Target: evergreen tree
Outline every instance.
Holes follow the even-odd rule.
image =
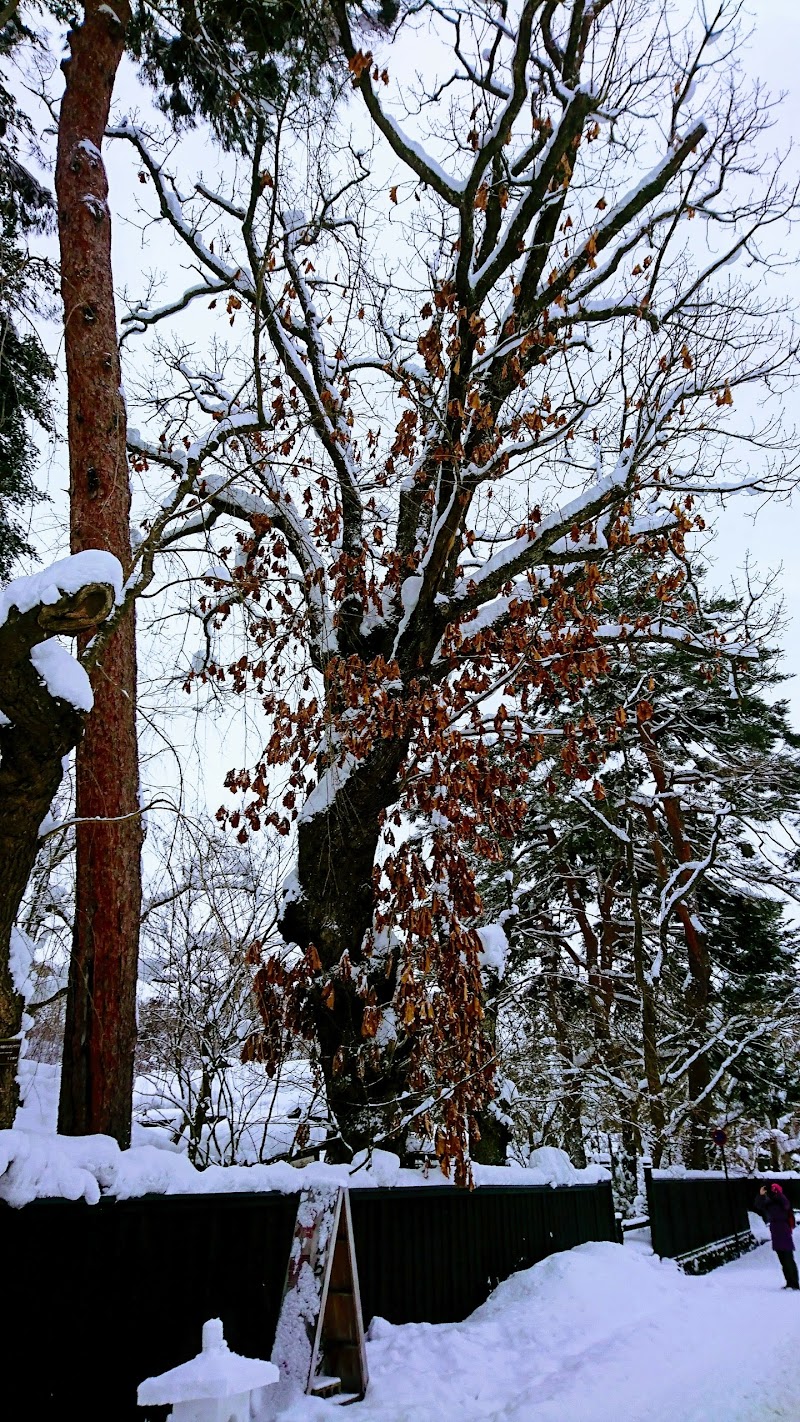
[[[32,253],[29,239],[47,229],[52,221],[52,197],[20,159],[20,147],[32,129],[8,87],[8,75],[20,45],[36,40],[16,10],[0,29],[0,581],[9,577],[14,561],[33,552],[24,531],[23,510],[43,497],[33,481],[36,447],[29,422],[50,429],[49,387],[53,377],[53,368],[31,320],[53,287],[49,263]]]
[[[503,919],[513,945],[503,1018],[507,1053],[532,1130],[582,1158],[587,1136],[612,1133],[628,1160],[625,1193],[634,1194],[633,1159],[645,1141],[659,1158],[666,1151],[696,1166],[708,1163],[713,1115],[775,1125],[790,1106],[781,1043],[796,1028],[798,976],[795,935],[785,921],[780,897],[797,891],[796,877],[774,828],[800,808],[800,758],[785,704],[768,699],[781,679],[772,654],[734,645],[746,619],[736,601],[707,600],[688,566],[660,570],[646,557],[619,564],[603,589],[604,615],[621,630],[616,652],[604,675],[575,702],[566,697],[540,717],[551,733],[558,726],[571,750],[566,774],[563,753],[536,785],[522,839],[479,872],[485,914]]]
[[[744,1019],[753,1029],[782,1015],[782,1006],[797,992],[800,945],[797,929],[787,922],[783,904],[737,895],[727,902],[720,895],[719,942],[714,948],[721,975],[720,1000],[725,1017]],[[765,1145],[770,1169],[784,1169],[781,1145],[790,1143],[800,1110],[800,1067],[796,1021],[790,1018],[777,1029],[754,1039],[728,1067],[725,1095],[727,1118],[757,1126],[750,1164],[758,1165],[758,1146]],[[724,1060],[724,1048],[715,1049],[715,1067]]]
[[[142,63],[142,76],[156,90],[158,104],[177,127],[192,127],[202,120],[208,121],[219,140],[227,147],[244,147],[257,126],[279,101],[282,91],[301,81],[317,85],[336,44],[330,5],[324,0],[253,0],[241,5],[232,0],[163,0],[135,7],[128,35],[128,48]],[[369,27],[386,27],[394,21],[399,9],[398,0],[380,0],[351,7]]]

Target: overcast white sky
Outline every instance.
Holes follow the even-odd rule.
[[[742,566],[748,551],[763,571],[780,567],[788,623],[782,639],[786,650],[785,668],[794,678],[786,690],[792,700],[794,725],[800,728],[800,489],[792,504],[766,504],[755,517],[745,501],[735,501],[719,521],[719,534],[714,551],[720,581]],[[795,171],[800,171],[800,3],[796,0],[760,0],[747,6],[747,13],[752,17],[753,33],[744,56],[749,71],[763,79],[773,94],[785,94],[776,114],[773,142],[776,149],[785,151],[792,142],[798,145],[789,162]],[[800,307],[800,232],[795,233],[795,266],[786,278],[787,292]],[[787,403],[787,426],[800,425],[800,390]],[[675,8],[683,11],[689,8],[683,0]]]

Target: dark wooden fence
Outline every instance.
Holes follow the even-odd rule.
[[[753,1177],[731,1176],[727,1181],[721,1171],[718,1176],[673,1177],[654,1174],[646,1178],[651,1237],[654,1251],[662,1257],[677,1259],[736,1236],[746,1239],[749,1234],[748,1212],[754,1209],[760,1185],[773,1176]],[[780,1183],[796,1210],[800,1207],[800,1180],[781,1179]]]
[[[780,1185],[796,1212],[800,1210],[800,1177],[788,1178],[777,1175],[763,1174],[757,1177],[732,1177],[732,1182],[741,1195],[746,1209],[752,1210],[761,1185],[774,1181]]]
[[[42,1421],[76,1415],[84,1422],[134,1422],[137,1382],[187,1359],[198,1350],[201,1326],[207,1317],[221,1316],[230,1346],[248,1356],[270,1356],[299,1196],[258,1193],[225,1195],[153,1196],[92,1206],[60,1200],[40,1200],[17,1211],[0,1203],[0,1259],[3,1265],[3,1413]],[[460,1321],[484,1300],[499,1281],[555,1252],[592,1240],[615,1240],[617,1233],[610,1184],[570,1187],[483,1187],[471,1193],[433,1185],[416,1189],[354,1189],[350,1196],[365,1322],[377,1314],[395,1323]],[[758,1193],[761,1178],[673,1178],[654,1175],[648,1193],[653,1250],[665,1257],[678,1258],[748,1230],[747,1214]],[[800,1179],[780,1181],[796,1209],[800,1211]]]
[[[654,1251],[662,1257],[677,1258],[737,1234],[744,1238],[748,1233],[747,1203],[742,1193],[722,1176],[718,1178],[672,1178],[653,1175],[647,1186],[651,1238]]]
[[[136,1387],[143,1379],[185,1361],[199,1351],[202,1322],[209,1317],[221,1316],[230,1347],[249,1356],[270,1357],[299,1197],[276,1194],[155,1197],[89,1205],[58,1200],[37,1201],[21,1209],[0,1208],[0,1256],[3,1266],[3,1414],[9,1418],[54,1419],[79,1418],[84,1422],[129,1422],[147,1415],[136,1408]],[[165,1408],[149,1415],[165,1417]]]
[[[610,1183],[554,1189],[547,1187],[486,1187],[470,1192],[432,1186],[418,1189],[350,1191],[352,1216],[365,1321],[377,1315],[395,1323],[415,1321],[449,1322],[462,1320],[486,1299],[496,1285],[515,1271],[531,1265],[553,1253],[592,1240],[616,1240],[617,1232]]]
[[[199,1350],[201,1325],[208,1317],[221,1316],[230,1347],[249,1356],[270,1357],[298,1201],[298,1195],[259,1194],[152,1196],[123,1202],[103,1201],[94,1206],[57,1200],[38,1201],[16,1211],[0,1203],[0,1258],[3,1268],[3,1415],[47,1421],[75,1416],[83,1422],[133,1422],[133,1418],[164,1417],[164,1409],[146,1414],[135,1409],[135,1388],[142,1379],[185,1361]],[[438,1187],[350,1192],[365,1323],[376,1313],[393,1321],[457,1321],[467,1316],[511,1272],[577,1243],[616,1237],[610,1184],[590,1186],[482,1188],[471,1193]]]

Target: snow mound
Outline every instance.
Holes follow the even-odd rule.
[[[543,1146],[530,1151],[528,1157],[528,1168],[536,1170],[547,1176],[553,1185],[566,1185],[575,1183],[575,1170],[566,1152],[555,1147]],[[588,1167],[586,1171],[579,1172],[585,1178],[587,1173],[594,1174],[595,1179],[607,1178],[606,1173],[599,1167]]]
[[[221,1319],[211,1319],[204,1324],[202,1350],[195,1358],[157,1377],[148,1378],[139,1385],[137,1397],[139,1406],[161,1406],[176,1403],[195,1403],[201,1400],[233,1398],[237,1395],[270,1386],[279,1380],[278,1368],[269,1362],[242,1356],[231,1351],[224,1339]]]
[[[796,1300],[783,1292],[780,1271],[770,1251],[762,1248],[704,1278],[689,1278],[670,1261],[660,1262],[645,1246],[588,1243],[550,1257],[501,1283],[487,1301],[462,1323],[396,1325],[374,1318],[368,1334],[369,1391],[359,1410],[359,1422],[563,1422],[796,1422],[800,1414],[800,1374],[791,1349],[800,1332]],[[334,1422],[334,1406],[299,1398],[279,1414],[280,1422]]]

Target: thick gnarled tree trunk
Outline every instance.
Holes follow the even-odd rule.
[[[92,677],[95,703],[77,759],[77,814],[84,822],[78,829],[75,927],[68,993],[59,1129],[67,1134],[110,1133],[124,1146],[130,1140],[137,966],[141,894],[141,826],[138,795],[135,628],[132,608],[113,634]],[[111,262],[111,236],[107,181],[101,153],[116,73],[121,59],[130,5],[86,3],[83,23],[69,33],[70,58],[64,64],[66,84],[60,115],[56,180],[67,369],[72,551],[97,546],[116,554],[126,572],[130,564],[130,497],[126,451],[126,416],[121,386]]]
[[[364,1065],[362,1026],[370,988],[378,1009],[390,1005],[397,983],[397,962],[385,958],[365,960],[362,942],[372,922],[374,902],[373,872],[383,810],[397,799],[396,777],[407,751],[406,741],[387,739],[347,779],[346,793],[338,792],[327,808],[302,820],[299,826],[297,873],[300,893],[286,904],[281,925],[285,938],[304,948],[314,945],[324,970],[334,972],[347,951],[353,974],[337,974],[331,997],[322,986],[313,995],[311,1006],[330,1108],[339,1127],[341,1140],[330,1148],[327,1156],[348,1159],[353,1151],[393,1130],[397,1123],[397,1099],[406,1086],[405,1054],[381,1054],[380,1068],[373,1073]],[[389,1144],[402,1148],[401,1136]]]
[[[10,966],[10,943],[12,931],[40,844],[39,832],[63,776],[63,760],[80,740],[85,713],[65,700],[53,698],[31,660],[31,650],[57,633],[72,633],[93,628],[110,613],[114,595],[112,586],[88,582],[79,592],[62,596],[57,603],[37,604],[20,613],[13,606],[0,628],[0,708],[4,719],[0,727],[0,1130],[12,1127],[18,1100],[17,1070],[21,1043],[23,1001]]]

